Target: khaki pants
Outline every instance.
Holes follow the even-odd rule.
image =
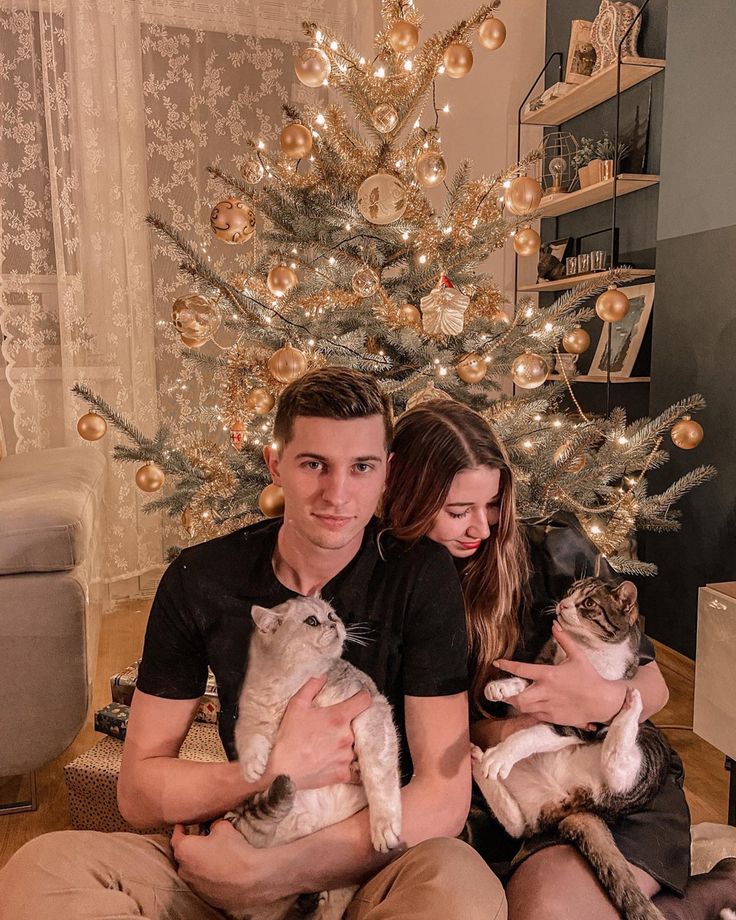
[[[42,835],[24,845],[0,872],[0,920],[127,920],[131,918],[154,920],[222,920],[223,914],[198,898],[177,875],[168,838],[124,833],[107,834],[93,831],[62,831]],[[346,914],[346,920],[454,920],[507,920],[505,896],[500,882],[470,846],[456,839],[438,838],[417,845],[397,858],[358,891]]]

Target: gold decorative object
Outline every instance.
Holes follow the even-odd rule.
[[[326,53],[319,48],[308,48],[297,57],[294,64],[296,75],[302,84],[314,88],[322,86],[329,77],[331,72],[331,63]]]
[[[150,461],[138,469],[135,475],[135,480],[138,487],[144,492],[151,493],[160,490],[164,483],[165,477],[164,471],[154,463]]]
[[[462,43],[451,43],[444,52],[443,61],[446,73],[451,77],[456,78],[461,78],[467,75],[473,66],[473,55],[470,47]]]
[[[549,367],[546,361],[540,355],[533,353],[524,353],[513,360],[511,372],[514,383],[524,389],[533,389],[543,385],[549,374]]]
[[[368,265],[362,265],[353,275],[351,281],[351,285],[354,292],[362,297],[367,297],[371,296],[377,291],[380,281],[378,274]]]
[[[590,346],[591,341],[588,333],[580,327],[576,327],[563,335],[562,342],[563,348],[568,354],[575,355],[582,354],[587,351]]]
[[[515,215],[525,215],[534,212],[538,207],[542,198],[542,188],[537,180],[528,176],[517,176],[511,183],[504,196],[504,202],[509,211]]]
[[[107,422],[103,417],[93,411],[90,411],[80,417],[77,423],[77,431],[82,438],[88,441],[96,441],[103,437],[107,431]]]
[[[281,383],[287,384],[299,378],[307,369],[307,360],[303,353],[289,344],[287,344],[275,352],[268,361],[268,369],[274,378]]]
[[[293,269],[288,266],[282,264],[273,267],[268,273],[267,278],[267,286],[272,295],[278,297],[282,297],[288,294],[300,282],[297,274]]]
[[[478,35],[480,43],[488,50],[496,50],[502,46],[506,38],[506,29],[504,23],[500,20],[490,15],[481,25],[479,29]]]
[[[404,54],[412,52],[417,46],[419,39],[419,31],[417,26],[405,20],[400,19],[391,26],[387,35],[387,40],[393,51],[398,54]]]
[[[415,306],[409,303],[403,303],[398,310],[398,314],[400,321],[408,325],[419,325],[421,322],[421,313]]]
[[[537,253],[541,245],[541,238],[537,231],[530,227],[526,226],[518,229],[513,238],[513,247],[516,253],[521,256],[529,256]]]
[[[480,382],[485,377],[487,370],[487,365],[484,359],[476,353],[472,353],[465,356],[456,367],[456,371],[461,380],[469,384],[475,384]]]
[[[420,154],[415,163],[415,175],[417,180],[423,187],[431,188],[441,183],[444,179],[447,173],[447,168],[445,160],[440,151],[429,149]]]
[[[240,169],[241,176],[250,184],[256,185],[263,177],[265,171],[263,166],[259,160],[255,158],[250,158],[243,163]]]
[[[394,175],[387,173],[376,173],[363,181],[358,189],[357,205],[362,215],[370,222],[377,225],[387,225],[399,220],[405,212],[408,202],[406,190],[400,180]]]
[[[464,314],[470,302],[470,298],[454,287],[447,275],[443,274],[437,285],[430,294],[424,296],[420,301],[421,307],[423,328],[426,333],[433,335],[457,335],[462,331],[464,322]]]
[[[280,134],[280,142],[283,153],[287,156],[293,159],[299,159],[305,157],[311,152],[313,144],[312,134],[309,128],[302,124],[298,123],[293,123],[284,127]]]
[[[704,431],[701,425],[689,416],[683,416],[683,418],[674,424],[671,430],[671,438],[674,444],[679,448],[685,450],[693,449],[699,445],[703,439],[704,435]]]
[[[184,344],[190,347],[200,347],[213,336],[219,328],[221,320],[221,315],[215,303],[199,293],[177,298],[172,306],[172,320],[175,327],[180,334]]]
[[[372,123],[377,130],[383,133],[389,133],[395,128],[398,122],[398,114],[395,108],[391,105],[387,103],[383,103],[376,106],[372,112]]]
[[[596,299],[595,310],[599,318],[604,321],[609,323],[618,322],[626,316],[630,308],[630,303],[628,298],[624,292],[612,285]]]
[[[246,426],[242,421],[236,420],[229,428],[230,441],[232,446],[237,450],[242,450],[245,444]]]
[[[554,451],[553,458],[555,464],[562,465],[566,472],[574,473],[582,470],[586,465],[586,459],[583,454],[571,456],[564,460],[569,451],[569,445],[563,444]]]
[[[215,204],[210,216],[210,223],[212,231],[218,239],[229,244],[243,244],[253,237],[256,225],[254,213],[246,203],[236,197],[232,196]]]
[[[264,516],[270,518],[281,516],[284,512],[284,498],[283,491],[281,487],[271,483],[264,488],[259,495],[258,502],[259,508]]]
[[[266,389],[261,387],[257,387],[249,391],[246,397],[246,405],[258,415],[265,415],[269,413],[275,404],[275,397]]]
[[[434,386],[431,381],[421,390],[413,394],[408,399],[406,405],[407,412],[425,403],[438,399],[451,400],[452,398],[447,392]]]

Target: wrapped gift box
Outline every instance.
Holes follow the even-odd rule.
[[[124,704],[116,703],[111,703],[102,709],[95,712],[94,721],[94,727],[95,731],[103,733],[120,740],[124,740],[126,735],[129,715],[129,706]]]
[[[110,678],[112,702],[120,704],[130,706],[136,685],[140,659]],[[214,674],[209,669],[205,692],[201,699],[199,708],[196,718],[198,722],[217,723],[220,707],[218,693]]]
[[[113,737],[105,737],[91,749],[65,766],[65,779],[69,796],[72,827],[76,829],[85,829],[109,832],[124,831],[138,833],[171,833],[172,828],[167,825],[141,830],[128,825],[120,814],[117,804],[117,784],[121,761],[123,742]],[[182,759],[204,762],[219,762],[227,760],[215,725],[194,722],[179,753]]]

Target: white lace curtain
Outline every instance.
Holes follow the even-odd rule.
[[[282,101],[307,101],[306,90],[293,78],[293,56],[303,38],[300,25],[304,18],[333,23],[353,43],[369,50],[376,5],[357,0],[33,0],[0,0],[0,329],[5,380],[0,379],[0,413],[9,452],[19,453],[58,446],[83,444],[76,432],[76,420],[85,409],[70,391],[75,381],[87,383],[145,432],[152,433],[161,419],[183,432],[197,420],[200,392],[207,382],[183,368],[170,321],[171,302],[185,290],[173,263],[144,224],[144,215],[155,210],[202,247],[223,270],[238,270],[232,248],[212,243],[207,220],[216,190],[205,169],[211,163],[234,169],[246,134],[257,131],[267,144],[275,142],[281,122]],[[142,512],[145,499],[133,483],[134,468],[112,462],[113,435],[88,448],[106,451],[110,458],[106,493],[105,578],[112,580],[140,574],[161,562],[164,547],[182,538],[168,522]]]

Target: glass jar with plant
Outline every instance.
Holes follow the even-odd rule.
[[[615,166],[614,159],[620,164],[622,160],[628,153],[630,148],[626,143],[619,143],[618,148],[618,156],[616,160],[615,155],[615,148],[613,139],[611,139],[607,131],[604,130],[602,135],[595,145],[595,154],[601,163],[601,179],[613,179]]]

